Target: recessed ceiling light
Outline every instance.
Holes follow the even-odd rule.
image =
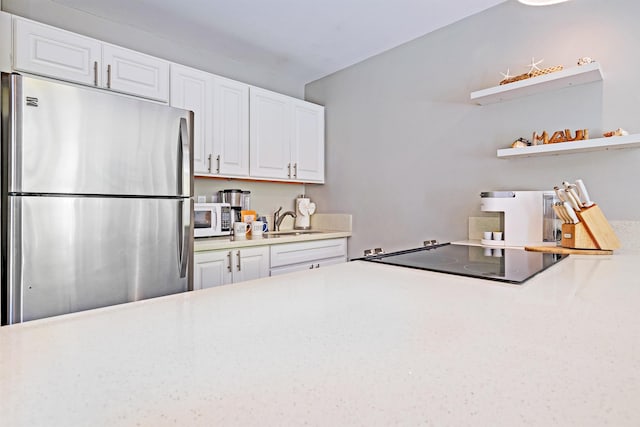
[[[565,2],[569,0],[517,0],[521,3],[531,6],[543,6],[555,4]]]

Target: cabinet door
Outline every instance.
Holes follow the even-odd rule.
[[[256,177],[286,179],[291,178],[291,134],[290,130],[291,110],[291,99],[283,95],[261,89],[251,87],[250,92],[250,175]]]
[[[296,179],[305,181],[324,182],[324,107],[322,106],[303,101],[296,100],[293,105],[292,144],[293,176]]]
[[[194,256],[194,290],[210,288],[211,287],[232,283],[232,273],[231,269],[232,263],[232,252],[227,250],[217,251],[197,252]]]
[[[179,108],[190,110],[194,112],[194,144],[193,148],[194,166],[194,173],[215,173],[215,161],[211,159],[213,127],[212,113],[213,109],[211,93],[213,89],[213,76],[208,73],[176,64],[171,64],[171,76],[170,105]]]
[[[169,62],[160,59],[127,49],[107,44],[103,44],[102,58],[103,86],[116,91],[167,102],[169,95]]]
[[[256,279],[269,276],[269,250],[268,246],[260,246],[262,247],[248,248],[234,251],[235,258],[234,261],[235,265],[233,268],[233,282],[236,283],[244,281]]]
[[[95,86],[99,85],[100,79],[99,63],[101,59],[101,45],[99,41],[31,21],[18,18],[14,18],[14,69],[31,73],[83,84]]]
[[[213,154],[221,175],[249,176],[249,85],[216,76],[214,81],[213,102],[214,107],[213,123],[214,131]]]
[[[11,59],[13,50],[12,45],[13,38],[12,33],[12,18],[10,14],[0,11],[0,71],[10,73],[12,68]]]

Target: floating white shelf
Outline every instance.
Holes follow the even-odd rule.
[[[476,91],[471,93],[470,98],[478,104],[483,105],[505,101],[520,97],[531,95],[550,90],[558,89],[603,80],[603,74],[600,64],[596,62],[559,71],[507,84]]]
[[[538,145],[518,148],[509,148],[497,150],[497,158],[526,157],[545,156],[554,155],[609,150],[631,148],[640,148],[640,134],[631,134],[633,135],[618,136],[560,143]]]

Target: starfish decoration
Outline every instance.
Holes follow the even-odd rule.
[[[530,67],[529,72],[529,73],[533,72],[535,70],[541,70],[538,66],[538,64],[542,63],[544,60],[544,59],[541,60],[536,62],[534,57],[532,57],[532,59],[531,64],[528,64],[526,65]]]
[[[513,77],[514,76],[510,75],[510,71],[508,67],[506,74],[501,72],[499,73],[503,76],[504,80],[508,79]]]

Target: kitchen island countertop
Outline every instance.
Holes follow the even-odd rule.
[[[40,320],[0,328],[0,412],[3,425],[132,425],[444,425],[637,426],[640,420],[640,252],[622,252],[606,257],[571,256],[519,286],[502,283],[357,261],[323,268]]]

